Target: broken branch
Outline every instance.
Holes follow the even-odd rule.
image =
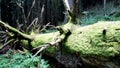
[[[1,21],[0,22],[0,26],[2,26],[11,32],[13,32],[15,35],[20,36],[27,40],[33,40],[33,37],[30,35],[26,35],[28,34],[23,33],[16,29]]]

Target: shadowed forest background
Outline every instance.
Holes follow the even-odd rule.
[[[10,1],[6,0],[1,0],[1,17],[2,21],[10,23],[8,22],[17,22],[21,23],[24,22],[24,16],[26,17],[28,16],[28,12],[31,11],[30,15],[29,16],[29,20],[27,21],[29,24],[36,18],[38,18],[38,23],[39,21],[40,25],[44,25],[50,22],[51,22],[52,25],[58,25],[62,23],[64,21],[65,17],[65,11],[64,6],[62,0],[57,1],[55,0],[36,0],[35,4],[33,6],[31,10],[31,7],[34,0],[8,0]],[[100,12],[101,16],[104,14],[104,9],[103,4],[104,4],[103,2],[105,1],[101,0],[79,0],[79,2],[77,6],[78,7],[77,10],[78,15],[80,18],[81,20],[81,17],[86,16],[86,18],[89,14],[89,17],[97,13],[99,14]],[[115,10],[116,10],[115,5],[118,5],[116,4],[110,0],[106,0],[107,2],[106,8],[106,12],[108,12],[108,14],[112,13],[114,9]],[[73,5],[73,1],[71,0],[69,0],[70,5],[71,9]],[[12,23],[9,25],[15,26],[14,23]],[[41,16],[41,13],[43,7],[43,12]],[[19,3],[20,5],[19,7],[18,5]],[[23,11],[24,8],[24,13]],[[17,4],[16,3],[17,1]],[[96,11],[98,12],[95,12]]]
[[[120,66],[120,52],[119,47],[120,49],[119,43],[120,45],[119,31],[120,29],[118,25],[119,25],[120,15],[120,1],[118,0],[0,0],[0,54],[0,68],[54,68],[119,68]],[[69,5],[68,7],[67,6],[67,1]],[[101,30],[99,31],[97,33],[97,30]],[[68,10],[67,8],[71,8]],[[108,24],[110,23],[113,25]],[[114,29],[116,30],[111,30]]]

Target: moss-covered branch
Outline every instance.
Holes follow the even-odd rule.
[[[63,41],[66,36],[66,34],[67,36],[69,32],[70,34],[70,30],[68,28],[66,29],[61,28],[63,27],[58,27],[58,32],[53,33],[41,34],[28,35],[24,33],[23,33],[16,29],[1,21],[0,22],[0,26],[2,26],[2,27],[7,29],[8,31],[13,32],[14,36],[16,36],[18,38],[22,39],[22,42],[27,45],[29,45],[29,43],[32,47],[36,47],[36,46],[45,44],[45,46],[43,46],[44,48],[43,47],[41,51],[49,47],[50,46],[54,45],[62,41],[62,39]],[[58,40],[53,40],[55,39],[60,39]],[[46,45],[47,42],[47,47]],[[11,36],[13,36],[12,34]],[[15,37],[14,39],[16,39]]]
[[[25,39],[29,40],[33,40],[33,37],[30,35],[26,35],[28,34],[23,33],[16,29],[1,21],[0,22],[0,26],[4,27],[5,28],[11,32],[12,32],[18,36],[19,36]]]

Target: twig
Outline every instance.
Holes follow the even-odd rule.
[[[9,37],[6,37],[5,39],[5,43],[8,41]]]
[[[7,33],[4,31],[0,31],[0,33],[5,34],[3,33]]]
[[[44,6],[46,5],[43,4],[40,15],[40,22],[41,24],[43,20],[42,16],[43,18]]]
[[[41,32],[46,29],[47,26],[49,26],[50,22],[46,24],[40,31]]]
[[[27,23],[27,19],[26,18],[24,9],[20,4],[16,3],[22,10],[23,15],[24,19],[24,22]]]
[[[13,44],[14,44],[19,41],[18,39],[14,41]]]
[[[33,24],[37,22],[38,22],[38,18],[35,18],[29,26],[28,26],[26,31],[28,31]]]
[[[14,39],[12,39],[10,40],[3,45],[1,49],[2,49],[10,43],[14,41]]]
[[[26,19],[28,21],[29,18],[32,10],[35,4],[35,0],[33,0],[32,6],[31,6],[30,10]]]
[[[19,30],[21,30],[24,31],[20,28],[24,25],[23,24],[19,24],[18,20],[17,22],[17,29]]]
[[[4,43],[3,47],[14,41],[14,39],[9,40],[8,42]]]
[[[5,37],[1,37],[0,42],[6,41],[5,40],[6,38]]]
[[[5,34],[0,38],[4,38],[8,35]]]
[[[43,44],[39,51],[38,50],[36,54],[32,56],[32,61],[36,55],[37,56],[40,52],[41,52],[47,48],[56,44],[61,42],[62,40],[62,38],[58,38],[52,42],[46,43],[44,46]]]
[[[33,47],[32,51],[42,47],[44,46],[39,46],[34,48]]]

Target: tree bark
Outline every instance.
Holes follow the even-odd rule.
[[[106,14],[107,11],[106,8],[106,4],[107,0],[104,0],[103,4],[104,2],[104,16],[107,16],[107,12]]]
[[[66,10],[66,19],[68,19],[68,21],[74,24],[77,24],[78,11],[78,0],[74,0],[73,3],[73,7],[71,11],[70,6],[68,0],[63,0],[64,5]]]
[[[119,1],[118,0],[114,0],[114,6],[116,7],[120,4],[118,3]]]
[[[73,7],[73,12],[71,13],[73,13],[72,17],[72,21],[76,23],[73,24],[77,24],[78,11],[78,0],[74,0],[73,4],[74,2]]]

